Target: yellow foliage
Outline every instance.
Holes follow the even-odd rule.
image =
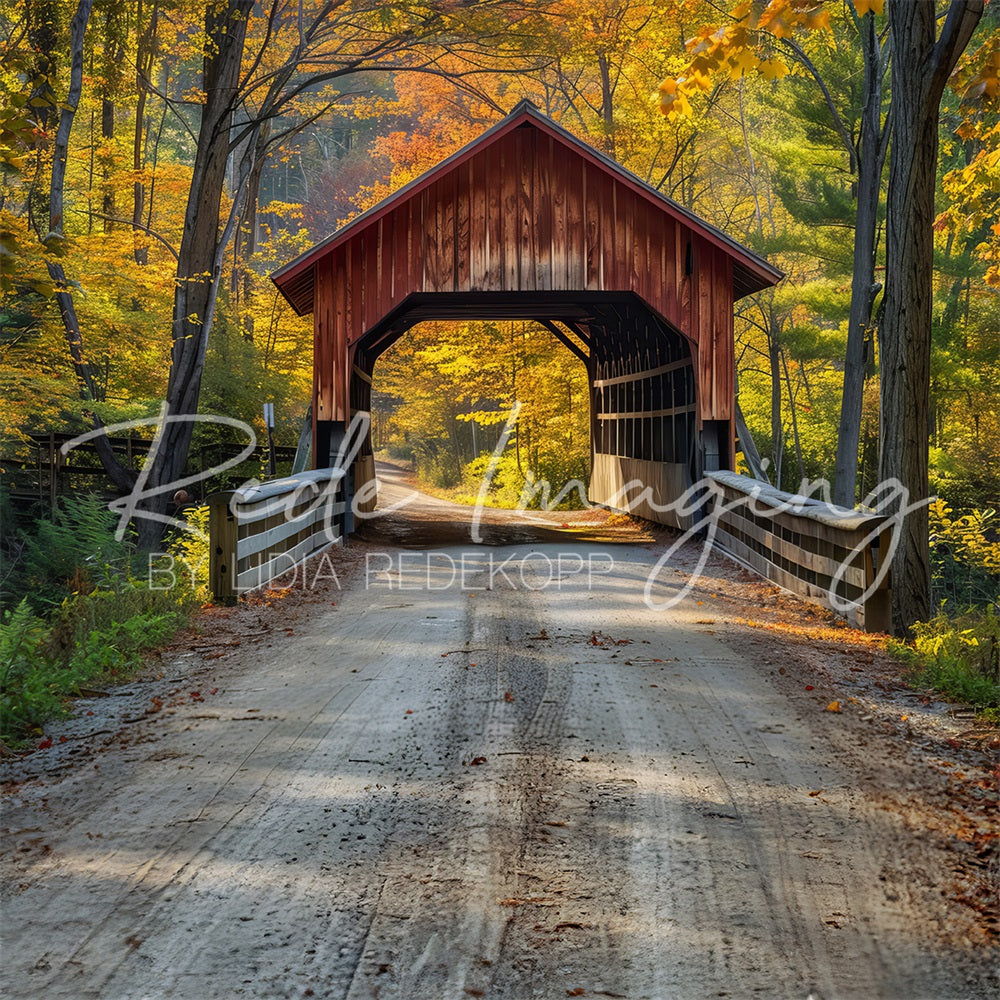
[[[856,13],[861,17],[870,12],[878,15],[882,15],[884,6],[884,0],[853,0]]]
[[[970,566],[980,568],[991,574],[1000,574],[1000,540],[991,540],[989,533],[995,534],[999,520],[995,509],[975,510],[968,514],[955,518],[952,510],[943,499],[937,498],[929,505],[929,518],[932,548],[947,547],[958,561]]]

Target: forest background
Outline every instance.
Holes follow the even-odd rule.
[[[772,482],[796,490],[804,479],[835,479],[847,358],[857,351],[858,446],[847,449],[855,502],[878,483],[880,327],[885,273],[886,158],[894,114],[888,20],[883,0],[773,0],[757,3],[497,0],[420,3],[212,0],[0,0],[3,102],[0,108],[0,423],[5,457],[29,454],[30,436],[157,417],[165,397],[197,412],[241,419],[263,434],[262,403],[273,401],[278,444],[297,444],[312,382],[312,318],[298,319],[268,279],[270,272],[477,136],[524,98],[651,185],[769,259],[788,275],[779,287],[741,300],[736,320],[739,403]],[[928,439],[936,598],[956,610],[995,602],[1000,564],[997,507],[1000,501],[1000,129],[1000,3],[988,3],[940,105]],[[413,463],[427,485],[473,495],[511,406],[521,403],[517,429],[494,480],[491,502],[515,506],[527,481],[587,479],[590,442],[585,369],[542,328],[526,323],[421,324],[381,358],[375,370],[372,415],[376,448]],[[3,475],[5,604],[24,593],[39,528],[26,528],[10,501],[12,476]],[[233,429],[207,421],[167,449],[182,468],[190,449],[233,439]],[[859,289],[856,238],[863,199],[870,199],[870,280]],[[136,473],[104,456],[118,489],[128,489]],[[43,518],[72,522],[65,506]],[[724,55],[709,66],[701,56],[721,47]]]

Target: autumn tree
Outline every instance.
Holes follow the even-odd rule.
[[[951,0],[940,33],[937,28],[937,5],[931,0],[888,0],[893,49],[894,135],[889,174],[887,221],[887,259],[892,263],[887,275],[884,318],[880,333],[881,369],[880,478],[900,483],[911,509],[904,521],[892,565],[894,630],[901,635],[915,622],[931,617],[928,515],[928,419],[933,289],[933,228],[938,146],[937,131],[940,103],[948,78],[973,35],[984,8],[983,0]]]
[[[833,484],[833,501],[851,508],[855,500],[865,367],[865,343],[872,340],[873,310],[881,285],[875,278],[879,200],[890,129],[886,114],[885,83],[891,51],[875,18],[882,12],[884,0],[847,0],[840,15],[831,18],[830,6],[814,0],[773,0],[770,4],[743,2],[734,7],[729,23],[703,26],[687,43],[691,60],[678,76],[670,77],[660,85],[661,105],[665,114],[689,113],[694,94],[709,91],[719,77],[738,79],[751,70],[768,79],[780,79],[789,73],[789,62],[814,83],[831,129],[848,157],[850,172],[855,179],[854,241],[850,308],[844,364],[844,382]],[[824,75],[812,43],[817,36],[848,37],[862,55],[863,83],[856,96],[848,85],[837,94]]]

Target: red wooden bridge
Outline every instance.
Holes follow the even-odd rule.
[[[714,482],[712,503],[702,508],[716,520],[712,542],[780,585],[877,628],[887,622],[888,582],[880,569],[886,551],[886,518],[846,511],[806,498],[790,496],[734,474],[736,417],[733,311],[737,299],[775,284],[783,275],[765,260],[657,191],[525,103],[478,138],[275,273],[272,279],[298,314],[314,316],[313,462],[317,477],[333,471],[346,530],[375,476],[370,438],[363,441],[350,469],[337,469],[353,416],[369,412],[373,368],[379,356],[411,327],[425,320],[521,319],[539,322],[585,364],[590,387],[591,461],[590,500],[681,528],[692,527],[692,513],[670,507],[707,474]],[[245,526],[232,511],[219,521],[224,536],[213,577],[228,594],[267,578],[272,567],[315,551],[328,534],[308,509],[288,525],[278,525],[266,503],[236,498],[247,505]],[[638,499],[625,486],[641,483]],[[289,491],[306,485],[290,479]]]
[[[591,388],[592,440],[591,500],[604,503],[632,479],[647,485],[651,502],[636,511],[657,520],[678,523],[673,513],[660,511],[706,471],[733,468],[735,398],[733,304],[743,296],[775,284],[782,273],[743,246],[660,193],[547,118],[527,101],[474,141],[272,275],[277,286],[299,315],[313,314],[315,323],[313,463],[322,468],[336,454],[352,416],[369,408],[372,369],[379,355],[414,325],[425,320],[527,318],[541,323],[586,364]],[[364,443],[354,467],[355,489],[374,477],[370,443]]]

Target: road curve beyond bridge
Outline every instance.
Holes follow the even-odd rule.
[[[458,540],[421,552],[391,544],[393,521],[328,562],[320,589],[268,596],[214,612],[149,675],[104,698],[81,702],[72,718],[52,728],[53,747],[5,764],[2,996],[28,998],[398,998],[408,1000],[585,997],[647,998],[976,998],[994,995],[996,954],[966,911],[940,891],[951,869],[943,838],[927,831],[929,772],[872,713],[882,712],[833,640],[803,648],[747,621],[779,598],[715,559],[676,607],[653,611],[642,598],[649,569],[668,543],[641,530],[616,544],[589,537],[578,516],[544,515],[534,527],[564,535],[485,546]],[[661,596],[690,582],[696,552],[664,569]]]

